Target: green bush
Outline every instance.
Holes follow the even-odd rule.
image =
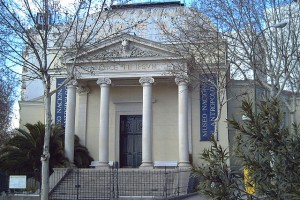
[[[269,100],[259,105],[257,115],[253,110],[253,103],[247,100],[242,102],[242,114],[246,116],[248,120],[240,122],[234,119],[227,121],[237,132],[235,152],[235,156],[239,158],[243,169],[247,168],[250,173],[251,180],[254,184],[255,192],[253,195],[247,194],[244,189],[243,176],[234,176],[228,165],[228,152],[224,150],[212,137],[210,149],[205,149],[200,157],[208,163],[196,168],[194,173],[202,178],[198,187],[200,193],[204,194],[214,199],[240,199],[246,196],[251,199],[267,199],[292,200],[300,199],[300,147],[299,126],[293,125],[290,127],[285,127],[282,118],[282,114],[280,110],[280,101],[276,100]]]

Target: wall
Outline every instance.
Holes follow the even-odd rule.
[[[195,88],[195,89],[191,91],[192,117],[192,121],[191,123],[192,127],[191,131],[192,137],[192,153],[193,151],[192,157],[194,166],[198,166],[204,162],[200,159],[200,155],[203,151],[205,148],[209,148],[211,145],[210,141],[201,141],[200,138],[200,113],[201,115],[200,108],[200,92],[199,88]],[[220,145],[227,149],[229,145],[228,140],[228,132],[226,120],[227,116],[227,107],[226,105],[222,107],[221,116],[219,123],[218,141]]]
[[[24,128],[24,125],[27,123],[35,123],[39,121],[44,122],[44,116],[45,118],[44,109],[44,104],[41,100],[37,100],[35,101],[19,101],[20,109],[20,128]]]
[[[152,90],[153,94],[153,161],[178,161],[179,150],[178,145],[178,87],[171,79],[169,83],[164,83],[158,82],[154,83]],[[136,85],[126,86],[114,86],[113,81],[110,90],[110,117],[109,148],[109,160],[115,161],[119,161],[119,124],[120,115],[129,115],[142,114],[142,99],[143,89],[136,78]],[[97,161],[99,154],[98,150],[99,140],[99,110],[100,88],[96,83],[96,81],[89,81],[88,85],[91,90],[88,96],[88,105],[87,112],[88,116],[87,123],[87,146],[93,158]],[[191,105],[190,114],[191,118],[189,122],[190,126],[190,140],[192,147],[193,159],[195,164],[200,164],[199,156],[203,149],[210,146],[210,141],[200,141],[200,108],[199,89],[195,89],[194,91],[191,91]],[[228,147],[228,134],[227,125],[225,121],[227,114],[227,107],[224,105],[221,118],[219,125],[219,141],[222,146]]]

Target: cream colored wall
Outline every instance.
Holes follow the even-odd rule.
[[[194,89],[196,90],[191,91],[192,117],[192,123],[191,121],[192,127],[192,154],[193,162],[194,166],[200,165],[203,161],[200,159],[200,155],[203,151],[205,148],[209,148],[211,144],[210,141],[200,141],[200,93],[199,89]],[[225,105],[222,110],[221,114],[221,118],[219,124],[219,129],[218,140],[219,144],[226,148],[229,146],[228,139],[228,135],[227,124],[225,121],[227,117],[227,106]]]
[[[153,86],[153,159],[155,161],[178,161],[178,86],[174,83],[155,83]],[[135,86],[111,86],[110,89],[111,94],[110,98],[109,141],[109,160],[115,161],[119,161],[119,121],[120,115],[142,115],[142,100],[143,88],[138,84]],[[87,121],[87,136],[86,140],[88,149],[92,157],[97,161],[99,154],[99,119],[100,87],[96,84],[96,80],[88,82],[87,86],[91,89],[88,94]],[[203,149],[210,147],[210,142],[200,141],[200,107],[199,90],[191,91],[191,125],[192,153],[194,164],[200,164],[199,156]],[[21,106],[22,110],[20,112],[22,121],[21,124],[30,123],[34,123],[39,120],[44,120],[44,106],[42,102],[41,104],[25,104]],[[219,128],[219,143],[225,147],[228,147],[228,133],[225,121],[227,114],[227,107],[224,105]],[[54,120],[55,97],[55,93],[52,98],[52,112]],[[52,85],[55,86],[55,80]]]
[[[119,161],[119,140],[120,142],[119,133],[120,115],[142,115],[142,86],[138,84],[138,80],[136,80],[137,84],[133,86],[123,86],[111,87],[111,98],[110,111],[110,135],[109,142],[110,140],[109,156],[110,160]]]
[[[174,83],[166,84],[160,84],[154,85],[153,90],[153,98],[157,100],[153,105],[153,161],[178,161],[178,115],[178,103],[177,86],[174,80]]]
[[[164,84],[162,83],[153,84],[153,161],[178,161],[178,104],[178,89],[175,83]],[[109,160],[115,161],[119,161],[119,121],[120,115],[135,115],[142,114],[142,86],[138,85],[134,86],[110,86],[110,112],[109,121],[110,125],[109,140]],[[92,156],[96,160],[98,160],[99,128],[99,107],[100,89],[98,85],[94,82],[89,82],[88,86],[91,90],[88,95],[87,122],[87,146]],[[210,142],[200,141],[200,109],[199,90],[197,89],[191,93],[192,113],[191,112],[192,119],[191,123],[192,149],[194,164],[200,164],[199,157],[204,148],[208,148],[210,146]],[[228,136],[227,125],[225,121],[227,114],[227,107],[224,105],[219,127],[219,143],[225,147],[228,147]]]
[[[20,106],[20,128],[24,128],[25,123],[29,123],[33,124],[39,121],[44,122],[44,106],[43,102],[19,102]]]
[[[35,123],[38,121],[40,121],[44,123],[44,116],[45,118],[44,111],[44,103],[42,102],[42,98],[44,97],[40,97],[38,100],[30,101],[23,101],[19,102],[20,106],[20,127],[22,127],[27,123]],[[55,123],[54,119],[55,115],[55,106],[56,94],[54,93],[51,98],[51,109],[52,119],[52,123]],[[52,91],[56,89],[56,78],[57,77],[53,78],[51,84],[51,88],[50,90]]]
[[[171,84],[155,84],[153,87],[153,160],[178,160],[178,131],[177,86],[173,83]],[[119,119],[120,115],[142,115],[142,100],[143,90],[142,86],[139,85],[135,86],[110,86],[110,115],[109,152],[109,159],[115,161],[119,161]],[[91,82],[88,86],[91,90],[88,97],[88,103],[87,146],[93,158],[97,161],[99,153],[98,151],[99,109],[99,101],[100,91],[99,86]]]
[[[96,83],[96,81],[92,82],[89,82],[88,85],[90,92],[88,93],[88,97],[87,104],[88,102],[87,113],[87,136],[86,140],[87,144],[87,147],[92,157],[96,160],[98,160],[99,150],[98,145],[99,147],[99,109],[100,111],[99,105],[100,91],[99,87]]]

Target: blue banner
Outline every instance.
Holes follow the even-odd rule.
[[[218,108],[217,102],[218,102],[216,85],[217,81],[216,76],[212,75],[207,75],[199,77],[201,78],[199,79],[203,81],[202,82],[200,86],[200,140],[203,141],[210,141],[211,135],[213,135],[215,128],[215,120],[217,116]]]
[[[57,92],[56,90],[56,98],[55,115],[55,124],[60,124],[63,126],[65,126],[66,114],[67,93],[67,89],[66,86],[61,87]],[[56,81],[56,88],[60,87],[65,79],[66,78],[57,78]]]

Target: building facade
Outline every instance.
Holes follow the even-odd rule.
[[[200,87],[191,87],[193,80],[189,72],[189,58],[184,56],[166,40],[163,32],[158,29],[157,21],[170,22],[167,18],[177,16],[179,12],[183,12],[186,8],[179,3],[170,3],[134,5],[125,8],[119,7],[115,8],[130,18],[135,15],[146,16],[145,24],[140,24],[129,32],[116,34],[103,40],[76,57],[75,78],[64,87],[60,87],[66,77],[66,71],[50,70],[52,78],[52,90],[57,90],[51,99],[52,117],[52,122],[65,126],[65,154],[72,161],[74,157],[73,148],[74,134],[78,135],[81,143],[87,147],[95,161],[93,165],[106,167],[112,162],[118,162],[121,168],[153,167],[158,160],[167,163],[175,163],[180,167],[188,167],[201,164],[200,154],[203,149],[210,146],[210,136],[214,134],[222,146],[228,147],[227,110],[226,105],[219,109],[217,89],[210,83],[204,84]],[[20,127],[25,124],[44,120],[44,109],[43,98],[39,81],[35,79],[35,82],[23,81],[23,97],[20,103]],[[62,69],[70,69],[75,58],[70,55],[61,64]],[[217,125],[219,132],[215,133],[215,119],[219,113],[220,119]],[[192,75],[201,78],[200,74],[195,73]],[[55,51],[54,47],[50,50]]]

